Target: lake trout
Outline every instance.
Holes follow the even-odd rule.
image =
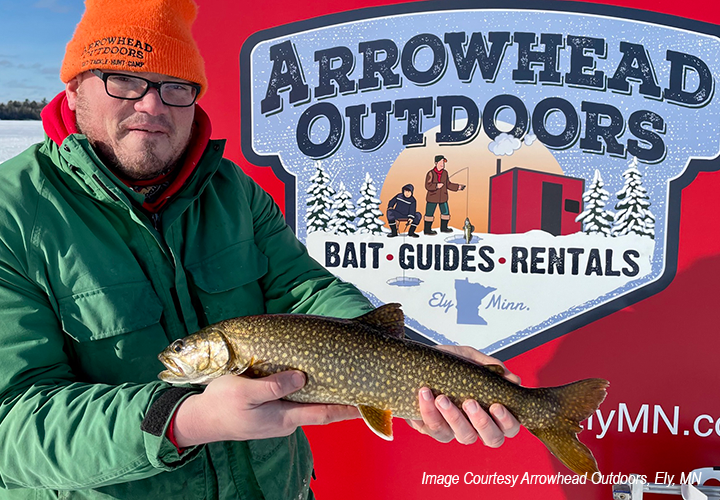
[[[355,319],[339,319],[308,315],[286,314],[249,316],[226,320],[207,327],[183,339],[175,341],[158,356],[167,369],[159,374],[160,379],[170,383],[206,384],[219,376],[229,373],[260,377],[291,369],[306,373],[307,385],[284,399],[302,403],[322,403],[355,405],[370,429],[383,439],[392,440],[392,418],[421,419],[417,392],[423,387],[429,387],[435,396],[443,393],[460,409],[466,399],[475,399],[486,412],[493,403],[501,403],[568,468],[581,475],[598,472],[597,464],[590,450],[577,439],[581,421],[593,414],[605,397],[608,381],[601,379],[586,379],[559,387],[533,388],[522,387],[503,378],[504,369],[498,365],[481,366],[463,358],[404,338],[404,316],[399,304],[388,304]]]
[[[473,232],[475,228],[471,223],[468,216],[467,218],[466,216],[465,222],[463,228],[463,235],[465,240],[467,244],[470,244],[472,240],[473,236]]]

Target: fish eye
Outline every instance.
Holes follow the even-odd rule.
[[[171,346],[171,350],[176,353],[180,353],[182,350],[184,346],[184,342],[181,340],[176,340]]]

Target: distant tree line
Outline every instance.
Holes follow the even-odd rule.
[[[6,103],[0,103],[0,120],[41,120],[40,113],[47,103],[47,99],[43,99],[41,102],[25,100],[26,101],[9,101]]]

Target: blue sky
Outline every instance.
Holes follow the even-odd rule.
[[[64,88],[59,78],[59,72],[66,45],[72,36],[75,27],[84,12],[84,2],[80,0],[0,0],[0,102],[28,99],[32,100],[51,99]]]

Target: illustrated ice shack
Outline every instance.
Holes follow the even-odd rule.
[[[554,235],[565,235],[582,231],[581,223],[574,221],[582,209],[582,195],[584,191],[584,179],[515,167],[503,172],[501,170],[501,160],[497,159],[497,174],[490,178],[489,213],[488,233],[503,234],[523,233],[531,230],[540,229]]]

